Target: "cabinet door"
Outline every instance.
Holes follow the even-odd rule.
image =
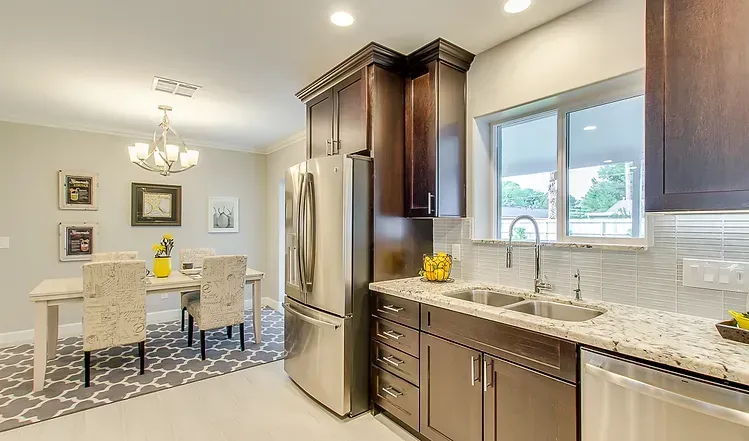
[[[335,105],[334,130],[334,154],[347,154],[359,152],[368,149],[367,138],[367,67],[356,73],[334,86],[333,91]]]
[[[486,389],[484,407],[485,441],[577,441],[577,394],[574,386],[508,362],[484,355],[484,367],[487,371]]]
[[[481,353],[430,335],[421,333],[420,386],[420,433],[433,441],[482,441],[482,410]]]
[[[408,217],[433,217],[437,215],[437,100],[437,70],[438,62],[434,61],[428,64],[424,72],[406,81],[406,208]]]
[[[333,91],[331,89],[314,98],[307,103],[307,128],[308,158],[314,158],[328,155],[332,151],[333,131]]]
[[[646,89],[646,209],[650,211],[720,209],[749,209],[749,108],[746,104],[749,100],[749,53],[746,30],[749,25],[749,2],[741,0],[647,0],[646,13],[647,42]]]
[[[436,209],[438,217],[464,217],[466,213],[466,73],[441,63],[438,66],[438,103],[437,152],[437,200]]]

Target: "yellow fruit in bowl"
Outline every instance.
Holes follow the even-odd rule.
[[[428,255],[426,253],[423,257],[423,262],[422,269],[419,274],[429,281],[443,282],[449,280],[452,263],[452,257],[448,254],[444,252],[440,252],[433,255]]]

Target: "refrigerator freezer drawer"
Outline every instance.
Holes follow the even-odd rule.
[[[284,306],[285,347],[287,354],[284,363],[284,369],[294,382],[314,398],[339,415],[343,416],[351,413],[350,387],[350,373],[347,368],[346,338],[351,332],[351,318],[341,318],[312,309],[287,297]]]

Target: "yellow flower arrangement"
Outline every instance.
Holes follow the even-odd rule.
[[[153,245],[152,249],[155,254],[154,258],[165,257],[170,257],[172,251],[174,247],[174,238],[170,233],[165,234],[160,242]]]

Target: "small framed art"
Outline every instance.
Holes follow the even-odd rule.
[[[59,170],[58,174],[59,186],[59,208],[63,210],[98,210],[98,174],[87,173],[83,172],[75,172]]]
[[[59,260],[63,262],[70,261],[86,261],[90,260],[95,248],[97,240],[97,223],[59,223]]]
[[[239,201],[237,197],[209,197],[208,210],[208,233],[235,233],[239,232]]]

